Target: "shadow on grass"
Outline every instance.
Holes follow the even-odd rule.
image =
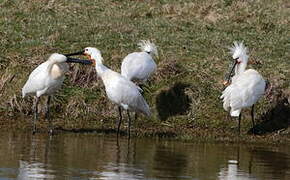
[[[253,128],[252,128],[247,132],[250,134],[255,134],[259,135],[268,133],[287,128],[290,124],[290,105],[287,98],[283,98],[277,102],[275,106],[261,116],[262,122],[258,124]]]
[[[156,98],[156,106],[158,113],[158,115],[161,120],[165,120],[170,117],[176,115],[180,115],[184,114],[189,110],[191,101],[189,97],[185,93],[185,89],[190,86],[188,85],[190,84],[186,84],[178,82],[174,84],[174,86],[167,90],[164,90],[159,93]]]

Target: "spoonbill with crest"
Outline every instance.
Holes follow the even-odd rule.
[[[137,85],[141,87],[149,78],[156,70],[157,65],[156,64],[153,58],[158,56],[158,53],[156,45],[148,40],[141,40],[138,44],[138,45],[141,50],[141,52],[134,52],[127,55],[123,60],[121,66],[121,75],[132,81],[137,82]],[[137,119],[137,114],[135,114],[135,122]],[[141,93],[143,92],[143,91],[140,87]]]
[[[156,71],[157,66],[153,58],[154,56],[158,56],[158,53],[157,48],[155,44],[150,42],[150,41],[143,40],[139,43],[138,44],[139,46],[142,51],[140,52],[134,52],[129,54],[123,59],[121,67],[121,75],[132,81],[133,80],[141,82],[146,82],[151,75]]]
[[[251,114],[253,129],[254,130],[255,123],[254,120],[254,105],[265,93],[266,86],[266,82],[260,74],[256,70],[252,69],[246,69],[248,61],[249,56],[247,54],[248,50],[242,42],[234,42],[234,45],[230,49],[232,56],[233,60],[233,64],[231,69],[224,84],[224,85],[228,85],[222,93],[221,99],[223,100],[223,107],[226,111],[230,111],[230,115],[233,117],[238,117],[238,130],[240,134],[240,129],[241,113],[242,109],[247,107],[251,107]],[[232,77],[233,72],[234,76]]]

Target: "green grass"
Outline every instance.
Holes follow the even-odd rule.
[[[15,118],[24,113],[26,118],[31,118],[31,99],[21,99],[21,89],[31,71],[51,54],[55,52],[64,53],[73,52],[88,46],[96,47],[101,50],[106,64],[114,70],[120,72],[120,65],[122,60],[129,52],[138,51],[136,43],[143,39],[151,39],[158,47],[160,57],[156,60],[158,64],[158,70],[149,84],[145,97],[152,108],[153,117],[139,119],[135,126],[146,128],[164,129],[164,123],[173,128],[200,128],[223,129],[230,132],[230,127],[235,125],[235,121],[227,121],[226,116],[219,98],[222,87],[222,81],[231,59],[227,49],[235,40],[242,41],[248,46],[250,53],[250,60],[261,63],[248,66],[261,72],[264,77],[285,90],[289,89],[290,49],[290,4],[285,0],[236,1],[232,0],[219,0],[207,1],[193,0],[131,1],[127,0],[119,1],[106,0],[100,1],[85,0],[81,1],[61,0],[57,1],[41,0],[37,1],[33,0],[22,1],[18,0],[0,0],[0,73],[0,110],[5,117],[11,116]],[[116,107],[107,100],[102,83],[96,76],[92,67],[82,67],[78,65],[74,65],[67,77],[63,88],[54,98],[53,109],[56,125],[72,128],[88,128],[113,127],[118,116]],[[163,120],[158,112],[166,111],[166,103],[180,103],[165,98],[173,98],[175,84],[186,84],[185,88],[179,89],[182,97],[174,97],[190,104],[179,112],[170,114]],[[257,118],[270,107],[270,103],[263,99],[259,103],[257,111]],[[244,131],[250,127],[250,120],[243,120],[242,125]],[[248,115],[244,118],[249,119]]]

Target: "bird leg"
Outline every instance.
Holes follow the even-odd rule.
[[[254,133],[254,128],[255,124],[254,119],[254,105],[253,105],[251,110],[252,124],[252,129]]]
[[[227,120],[232,120],[232,117],[230,113],[227,113]]]
[[[127,110],[128,120],[129,118],[128,125],[128,139],[130,139],[130,133],[131,123],[131,119],[129,110]]]
[[[50,118],[50,104],[51,96],[48,96],[46,104],[45,118],[47,120],[51,119]]]
[[[49,134],[52,134],[53,129],[52,125],[52,121],[50,115],[50,106],[51,96],[48,96],[47,100],[46,109],[45,115],[45,119],[49,121]]]
[[[33,134],[37,133],[36,132],[36,122],[38,118],[38,109],[39,97],[35,97],[34,109],[34,113],[33,126]]]
[[[238,118],[238,132],[240,136],[240,128],[241,116],[241,112]]]
[[[138,114],[139,113],[135,112],[135,121],[134,121],[136,125],[136,123],[138,118]]]
[[[119,120],[117,132],[117,139],[119,136],[119,132],[122,119],[122,111],[120,106],[118,107],[119,115],[120,119]]]

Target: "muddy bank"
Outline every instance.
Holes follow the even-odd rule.
[[[131,132],[131,136],[137,138],[141,137],[162,138],[169,138],[174,140],[198,142],[212,142],[235,143],[251,143],[274,144],[281,144],[290,143],[290,128],[286,128],[284,127],[278,130],[257,135],[253,135],[250,129],[248,133],[244,131],[239,135],[236,127],[229,129],[218,128],[190,127],[170,127],[163,125],[164,126],[146,127],[133,127]],[[58,120],[59,121],[54,122],[54,135],[62,133],[96,133],[102,135],[112,135],[116,134],[116,127],[108,124],[105,124],[101,127],[98,126],[92,127],[85,126],[81,128],[73,128],[66,126]],[[23,119],[23,116],[22,119],[7,118],[6,120],[0,119],[0,128],[2,132],[16,131],[23,131],[27,132],[32,131],[31,125],[30,118]],[[48,133],[48,123],[41,120],[38,124],[37,133]],[[121,132],[120,131],[121,136],[127,136],[127,127],[123,125]],[[265,123],[269,123],[266,121],[256,125],[261,126]]]

